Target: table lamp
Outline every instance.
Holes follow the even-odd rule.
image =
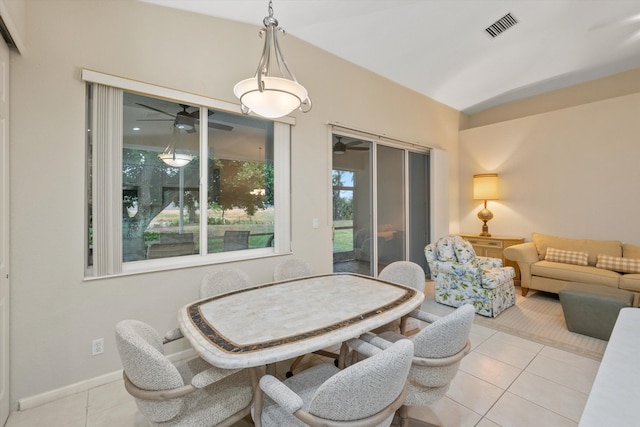
[[[493,218],[493,214],[487,207],[487,200],[495,200],[499,199],[498,188],[498,174],[480,174],[478,175],[474,175],[473,180],[473,196],[474,200],[484,200],[484,208],[478,212],[477,216],[483,222],[482,231],[479,235],[481,236],[490,237],[491,235],[488,230],[487,222]]]

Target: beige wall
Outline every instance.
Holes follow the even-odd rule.
[[[640,92],[640,67],[613,75],[523,99],[484,110],[469,116],[465,116],[460,128],[465,129],[482,126],[534,115],[568,108],[611,98]]]
[[[28,1],[26,47],[23,55],[12,54],[11,160],[12,274],[12,401],[28,397],[117,370],[121,367],[113,338],[114,324],[124,318],[138,318],[163,331],[175,327],[177,308],[196,298],[199,278],[212,266],[90,281],[83,281],[85,186],[85,85],[80,79],[81,67],[233,102],[232,85],[255,72],[261,45],[256,26],[238,24],[133,1],[76,0],[38,1]],[[297,77],[308,89],[315,105],[309,114],[295,113],[297,123],[292,132],[292,230],[294,255],[307,259],[319,273],[331,271],[330,152],[327,122],[338,122],[354,127],[449,150],[451,188],[457,188],[457,163],[458,113],[453,110],[321,51],[289,35],[283,42],[284,53]],[[277,257],[234,264],[245,268],[255,282],[269,281]],[[105,337],[105,354],[94,357],[90,355],[91,339]],[[312,229],[312,218],[320,218],[320,229]],[[458,216],[455,198],[448,210]]]
[[[489,202],[489,209],[495,214],[489,225],[491,234],[521,236],[530,240],[532,231],[571,237],[602,239],[615,239],[640,245],[640,230],[636,225],[640,209],[640,200],[637,196],[640,182],[640,168],[637,163],[640,156],[640,93],[635,93],[501,122],[462,131],[459,139],[460,229],[464,232],[480,232],[482,222],[475,217],[483,202],[472,200],[472,176],[477,173],[494,172],[499,174],[501,199]]]

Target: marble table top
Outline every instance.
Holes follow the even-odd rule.
[[[624,426],[635,426],[640,425],[640,417],[637,406],[640,402],[640,365],[637,358],[640,353],[640,334],[638,330],[640,323],[640,308],[623,308],[619,314],[590,393],[579,424],[580,427]]]
[[[180,329],[199,355],[212,365],[227,369],[254,367],[272,363],[333,346],[399,318],[420,306],[424,298],[423,293],[415,289],[365,276],[344,273],[308,277],[266,284],[196,301],[181,308],[178,315]]]

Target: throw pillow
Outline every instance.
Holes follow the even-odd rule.
[[[471,243],[459,236],[453,236],[453,244],[455,252],[458,262],[465,264],[470,262],[474,260],[476,256],[475,252]]]
[[[545,258],[547,261],[563,263],[578,265],[583,266],[588,266],[588,252],[581,252],[564,250],[553,248],[547,248],[546,256]]]
[[[456,262],[457,260],[452,242],[450,236],[445,238],[441,238],[436,244],[436,248],[438,260],[442,261],[451,262]]]
[[[596,267],[623,273],[640,273],[640,259],[617,257],[613,257],[608,255],[598,254]]]

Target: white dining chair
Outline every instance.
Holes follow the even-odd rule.
[[[200,287],[200,298],[211,297],[250,287],[252,284],[251,280],[245,272],[236,268],[222,268],[207,273],[202,277]]]
[[[189,427],[194,426],[231,426],[249,414],[253,397],[253,390],[250,372],[246,370],[227,370],[214,367],[198,357],[176,366],[164,355],[162,339],[156,330],[146,323],[136,320],[122,320],[116,326],[116,343],[123,367],[123,373],[126,390],[134,397],[138,409],[153,426]]]
[[[310,265],[304,260],[297,258],[289,258],[276,264],[274,269],[273,278],[275,281],[279,281],[312,275],[313,271]]]
[[[424,293],[425,281],[425,273],[422,267],[416,263],[408,261],[397,261],[389,264],[380,271],[378,278],[389,282],[398,283],[415,289]],[[380,333],[388,330],[402,333],[406,333],[406,327],[408,316],[403,316],[402,318],[374,330],[373,333]]]
[[[363,335],[360,339],[382,348],[386,348],[394,342],[408,338],[414,343],[414,355],[412,365],[408,377],[408,387],[406,400],[398,412],[402,427],[409,426],[408,407],[413,406],[426,406],[435,402],[444,396],[457,372],[462,359],[470,350],[469,336],[473,322],[475,310],[471,304],[464,304],[448,315],[441,317],[419,310],[411,311],[411,316],[428,324],[416,334],[408,337],[389,331],[376,335],[369,333]]]
[[[369,357],[342,370],[329,363],[314,366],[282,382],[269,374],[262,377],[256,390],[255,401],[252,414],[256,427],[311,426],[389,426],[393,419],[395,411],[403,404],[406,391],[406,381],[413,355],[413,343],[406,339],[396,342],[383,351],[376,347],[354,338],[346,343],[353,349]]]

